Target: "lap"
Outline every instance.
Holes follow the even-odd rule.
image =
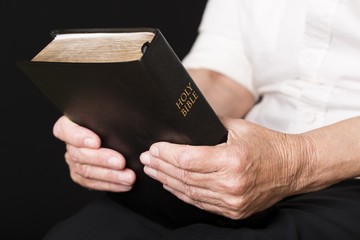
[[[51,229],[44,239],[48,240],[65,239],[69,240],[76,239],[102,239],[107,240],[120,239],[235,239],[271,240],[324,239],[340,239],[345,240],[360,239],[360,180],[353,179],[335,185],[329,188],[316,192],[290,197],[285,199],[266,211],[256,214],[245,220],[240,221],[232,228],[219,227],[206,224],[195,224],[175,229],[169,229],[138,214],[120,205],[106,197],[90,204],[68,219]]]

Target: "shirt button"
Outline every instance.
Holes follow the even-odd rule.
[[[308,50],[303,53],[302,58],[305,65],[306,66],[310,67],[314,67],[318,64],[319,58],[319,54],[315,51]]]
[[[316,117],[316,115],[314,111],[312,110],[305,110],[303,113],[303,117],[305,122],[308,123],[313,123],[315,121]]]

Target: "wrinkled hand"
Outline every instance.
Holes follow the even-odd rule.
[[[105,191],[122,192],[131,190],[132,186],[135,181],[135,173],[131,170],[125,167],[126,162],[123,156],[119,153],[113,150],[105,148],[101,148],[101,142],[99,137],[90,130],[80,126],[71,121],[67,117],[63,116],[55,123],[53,130],[54,136],[66,143],[66,149],[65,158],[70,170],[70,174],[73,181],[88,189]]]
[[[300,152],[301,144],[300,135],[289,135],[270,130],[242,120],[225,119],[224,123],[229,131],[227,142],[216,146],[194,146],[173,144],[164,142],[155,143],[151,146],[150,150],[142,154],[140,158],[146,174],[162,183],[165,189],[176,195],[179,199],[205,210],[234,219],[242,219],[271,206],[283,198],[296,192],[298,188],[297,176],[304,164],[296,160],[295,156]]]

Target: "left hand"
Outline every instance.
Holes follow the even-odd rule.
[[[227,142],[214,146],[195,146],[174,144],[163,142],[153,144],[149,150],[140,156],[141,162],[145,165],[144,170],[146,174],[162,183],[165,189],[169,191],[182,200],[207,211],[235,219],[242,219],[271,206],[285,197],[296,193],[299,189],[300,173],[306,166],[307,156],[303,155],[303,140],[301,135],[290,135],[274,131],[240,119],[224,119],[224,124],[229,132]]]

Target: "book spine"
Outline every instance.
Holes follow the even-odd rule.
[[[189,138],[194,142],[188,144],[203,145],[214,145],[226,140],[227,131],[187,71],[160,31],[158,30],[151,44],[147,47],[146,52],[141,60],[143,66],[149,74],[153,80],[158,79],[161,81],[153,83],[163,95],[164,100],[169,104],[169,115],[178,116],[172,121],[176,128],[182,128],[185,132],[189,134]]]

